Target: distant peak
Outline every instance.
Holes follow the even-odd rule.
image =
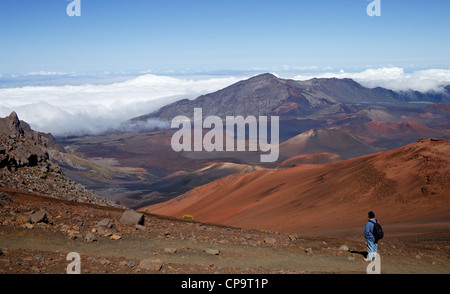
[[[278,77],[271,73],[262,73],[264,74],[260,74],[253,77],[253,79],[278,79]]]
[[[257,76],[266,77],[272,77],[277,78],[274,74],[270,73],[264,73]]]
[[[14,111],[8,116],[9,120],[19,121],[17,120],[19,120],[18,117],[17,113]]]

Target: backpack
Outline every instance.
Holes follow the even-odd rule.
[[[381,226],[379,222],[377,221],[378,222],[374,223],[373,234],[375,238],[375,243],[379,242],[377,241],[383,238],[384,234]]]

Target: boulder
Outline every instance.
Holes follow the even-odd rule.
[[[110,228],[112,224],[110,220],[111,219],[106,218],[104,219],[100,220],[102,221],[97,222],[97,226],[101,227],[105,226],[103,227],[107,227]]]
[[[40,212],[36,212],[31,215],[30,218],[31,223],[38,223],[42,222],[46,223],[48,222],[47,215],[44,211],[38,211]]]
[[[120,222],[124,224],[131,225],[144,225],[145,216],[141,213],[139,213],[133,210],[127,210],[125,211],[124,211],[120,219]]]

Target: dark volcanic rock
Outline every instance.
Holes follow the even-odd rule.
[[[3,134],[0,134],[0,169],[5,167],[9,170],[15,170],[18,168],[27,166],[31,167],[36,166],[44,167],[48,168],[50,165],[48,154],[39,146],[34,142],[28,139],[24,138],[20,139],[12,135],[7,136]]]
[[[15,138],[25,138],[30,140],[37,144],[46,148],[51,147],[60,151],[64,148],[60,145],[55,143],[54,137],[49,133],[44,133],[32,130],[29,124],[24,121],[19,120],[16,112],[12,112],[9,116],[4,118],[0,118],[0,133],[12,136]]]
[[[64,199],[72,201],[120,207],[122,207],[99,196],[88,190],[84,187],[69,180],[62,172],[58,164],[51,162],[48,151],[54,151],[58,149],[56,145],[52,146],[53,138],[50,134],[45,134],[31,130],[27,123],[19,120],[16,113],[14,112],[8,117],[4,118],[0,118],[0,187],[6,187],[33,194],[39,194],[51,197]],[[7,201],[8,198],[2,197]],[[52,145],[49,149],[48,145]]]

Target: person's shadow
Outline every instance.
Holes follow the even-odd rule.
[[[368,253],[367,251],[363,251],[349,250],[350,253],[360,254],[365,258],[367,258]]]

